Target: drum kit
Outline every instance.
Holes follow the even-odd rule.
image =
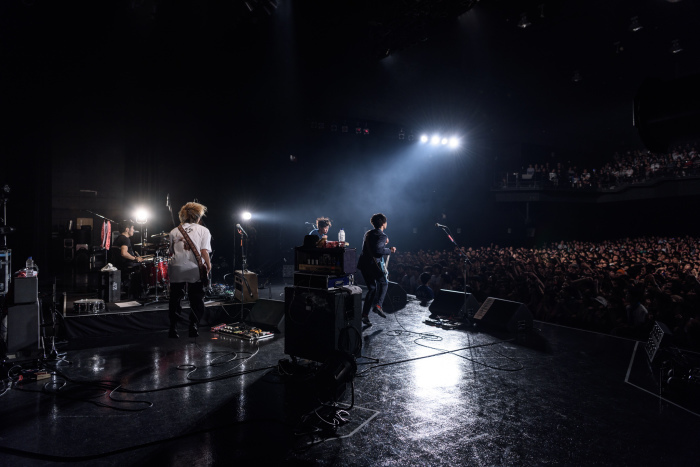
[[[167,252],[169,246],[168,241],[169,233],[165,232],[161,232],[150,236],[152,242],[146,243],[135,244],[136,247],[141,247],[141,253],[151,253],[142,255],[141,270],[141,276],[144,294],[147,297],[152,291],[156,292],[154,301],[158,302],[160,298],[167,298],[169,290],[169,277],[168,273],[169,265],[169,259]],[[159,297],[158,292],[159,287],[163,290],[163,296]]]

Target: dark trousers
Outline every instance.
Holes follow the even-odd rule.
[[[170,329],[176,329],[179,316],[182,310],[181,301],[185,294],[185,286],[188,285],[188,294],[190,306],[189,323],[190,328],[197,328],[199,320],[196,315],[203,316],[205,310],[204,303],[204,298],[205,294],[202,282],[190,283],[174,283],[170,282],[170,289],[169,309],[170,325]]]
[[[368,290],[363,306],[362,316],[368,316],[371,307],[377,305],[381,306],[388,290],[388,283],[386,277],[383,275],[376,275],[363,273],[363,277],[365,280]]]

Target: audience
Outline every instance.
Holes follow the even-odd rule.
[[[466,267],[467,287],[479,302],[483,302],[488,296],[523,302],[528,306],[535,319],[638,339],[646,339],[655,320],[664,322],[674,334],[676,341],[685,346],[700,349],[700,238],[639,237],[596,243],[577,241],[555,243],[532,249],[493,245],[479,248],[462,248],[471,261]],[[398,252],[393,255],[396,262],[401,264],[402,277],[393,277],[412,295],[419,289],[413,278],[421,271],[419,284],[427,285],[434,292],[440,289],[463,290],[463,262],[458,251],[421,251],[415,252]]]
[[[656,154],[638,150],[628,151],[624,154],[615,153],[612,161],[597,169],[591,169],[574,165],[563,166],[562,163],[551,164],[530,164],[525,172],[526,177],[521,180],[517,180],[517,184],[530,185],[536,184],[541,187],[567,189],[612,189],[616,187],[642,182],[661,177],[683,177],[691,175],[700,175],[700,157],[694,144],[673,149],[669,154]],[[500,183],[504,189],[515,184],[512,177],[505,176]]]

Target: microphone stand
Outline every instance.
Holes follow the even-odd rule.
[[[440,227],[450,241],[455,247],[459,251],[459,255],[463,258],[463,265],[462,269],[463,275],[463,293],[464,299],[462,307],[463,313],[463,318],[466,320],[467,324],[471,324],[471,319],[468,312],[467,307],[467,264],[471,264],[471,262],[466,254],[459,246],[450,233],[448,227],[436,224],[436,226]]]
[[[241,304],[245,303],[245,296],[243,288],[244,284],[247,289],[249,294],[252,299],[252,291],[248,282],[245,276],[247,269],[247,260],[245,251],[244,240],[244,236],[248,237],[247,236],[242,229],[237,227],[238,232],[240,237],[241,257],[242,264],[241,265]]]

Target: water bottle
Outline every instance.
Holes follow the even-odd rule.
[[[343,229],[341,228],[338,234],[338,240],[342,247],[343,245],[344,247],[345,239],[345,233]]]
[[[31,256],[27,258],[26,265],[26,271],[27,277],[33,277],[38,275],[38,267],[33,260]]]

